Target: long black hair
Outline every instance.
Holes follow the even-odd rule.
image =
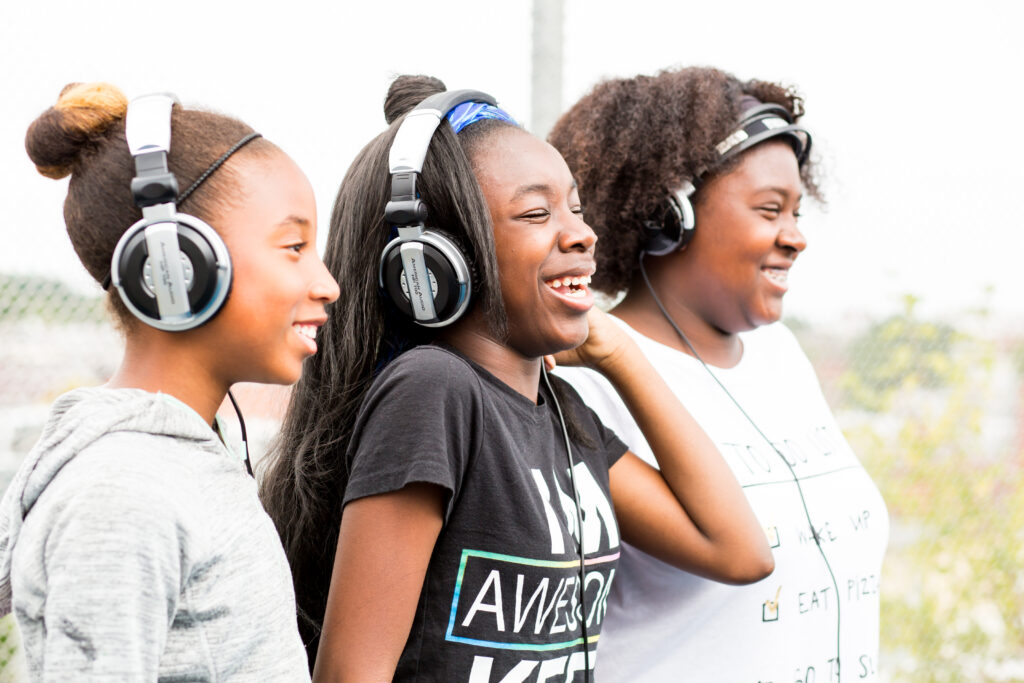
[[[401,76],[393,82],[384,105],[389,127],[361,150],[341,182],[332,213],[324,261],[342,291],[318,337],[319,353],[307,360],[302,377],[292,394],[280,435],[271,452],[261,486],[262,500],[280,535],[292,570],[299,613],[299,624],[312,668],[324,615],[342,511],[341,502],[348,477],[345,457],[358,409],[375,374],[406,349],[433,340],[435,331],[419,327],[400,314],[379,292],[377,277],[380,254],[392,235],[384,219],[384,207],[390,196],[388,151],[405,114],[426,97],[446,89],[439,80],[421,76]],[[446,123],[435,131],[417,186],[430,211],[431,224],[459,241],[475,268],[473,310],[483,316],[495,338],[505,338],[507,325],[501,297],[490,214],[470,162],[474,148],[495,132],[514,124],[491,120],[473,124],[457,137]]]

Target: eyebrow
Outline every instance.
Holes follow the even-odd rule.
[[[790,193],[788,189],[781,187],[773,186],[761,187],[755,191],[756,193],[765,192],[775,192],[785,197],[790,197]],[[798,192],[795,198],[799,201],[804,197],[803,192]]]
[[[278,223],[279,226],[286,226],[290,224],[296,224],[302,227],[306,227],[310,225],[310,221],[307,219],[293,214],[288,216]]]
[[[293,229],[298,228],[301,234],[309,230],[312,224],[309,220],[300,216],[292,214],[281,220],[274,228],[271,235],[271,239],[278,239],[291,234]]]
[[[515,191],[511,199],[513,201],[517,200],[526,195],[535,193],[544,194],[550,194],[552,191],[552,187],[545,183],[538,183],[529,185],[521,186]],[[570,189],[576,189],[578,186],[576,179],[573,179]]]

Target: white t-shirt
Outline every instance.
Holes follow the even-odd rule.
[[[647,338],[613,317],[636,341],[686,407],[714,441],[740,483],[772,546],[776,567],[772,575],[750,586],[729,586],[683,572],[623,543],[618,573],[610,596],[595,677],[599,682],[620,681],[652,683],[662,681],[778,683],[876,680],[879,639],[879,577],[888,535],[888,514],[880,493],[848,445],[824,399],[812,367],[790,330],[778,322],[741,335],[744,356],[734,368],[711,370],[791,464],[792,472],[695,358]],[[584,369],[559,368],[559,374],[573,384],[583,398],[638,456],[656,466],[651,450],[618,395],[600,374]],[[835,580],[814,541],[794,472]],[[836,662],[838,640],[842,665],[841,679]]]

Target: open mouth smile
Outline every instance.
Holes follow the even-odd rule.
[[[761,270],[768,279],[780,285],[785,286],[788,284],[788,269],[780,268],[776,267],[764,266]]]
[[[589,293],[589,285],[591,281],[591,275],[584,275],[582,276],[570,276],[544,281],[547,286],[562,296],[578,298],[586,297]]]
[[[307,350],[311,354],[315,354],[317,350],[317,345],[315,341],[318,325],[305,323],[293,323],[292,328],[305,345]]]

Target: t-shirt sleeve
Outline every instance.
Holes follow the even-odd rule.
[[[460,488],[467,464],[480,443],[481,413],[481,391],[479,381],[472,369],[464,360],[442,349],[421,347],[407,352],[384,370],[371,385],[358,414],[348,452],[349,476],[343,499],[343,504],[362,497],[396,491],[413,482],[436,484],[448,493],[446,508]]]
[[[627,446],[612,429],[607,426],[602,420],[583,400],[574,387],[560,377],[553,377],[553,386],[560,387],[560,394],[566,397],[568,413],[572,415],[580,426],[596,444],[595,450],[603,455],[609,469],[628,450]]]
[[[165,499],[150,492],[137,491],[117,481],[88,484],[69,498],[51,506],[50,511],[34,510],[47,516],[48,533],[44,551],[45,601],[42,614],[46,625],[43,647],[41,681],[124,680],[155,680],[171,620],[176,609],[183,572],[183,545],[179,526]]]

